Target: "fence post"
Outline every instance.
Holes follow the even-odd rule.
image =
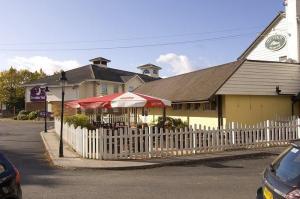
[[[148,142],[149,147],[148,149],[149,153],[148,151],[148,157],[151,158],[152,154],[153,145],[152,140],[153,142],[153,127],[151,126],[149,127],[145,127],[148,128],[148,134],[149,132],[148,139],[149,139]]]
[[[270,121],[268,120],[267,119],[266,126],[267,124],[266,129],[266,138],[267,140],[266,141],[268,142],[267,146],[271,145],[270,144],[269,141],[270,143]]]
[[[232,139],[231,141],[233,146],[234,144],[235,146],[235,138],[236,140],[235,135],[235,129],[234,131],[235,125],[233,121],[231,127],[233,128],[231,129],[232,131],[231,130],[232,136],[231,135]]]
[[[300,118],[297,118],[296,122],[297,120],[297,139],[300,139]]]
[[[196,154],[196,133],[198,129],[197,130],[197,126],[195,123],[194,127],[193,132],[192,136],[193,134],[192,139],[193,137],[193,141],[192,144],[193,142],[192,148],[193,146],[193,154]]]

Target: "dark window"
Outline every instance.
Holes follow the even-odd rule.
[[[186,109],[189,110],[191,109],[191,104],[186,104]]]
[[[92,63],[96,64],[100,64],[100,61],[95,61]]]
[[[150,74],[149,70],[147,69],[146,68],[143,72],[143,74]]]
[[[153,70],[153,74],[158,74],[158,70]]]
[[[211,111],[216,110],[216,104],[213,100],[213,102],[208,103],[210,102],[204,103],[201,105],[202,106],[202,110],[205,111]]]
[[[196,103],[195,105],[194,103],[194,108],[195,110],[199,110],[200,106],[200,103]]]
[[[114,93],[118,93],[119,91],[119,85],[114,85]]]
[[[107,95],[108,93],[108,88],[107,84],[102,84],[101,87],[101,94],[103,95]]]
[[[173,111],[174,110],[178,110],[182,109],[182,104],[172,104]]]
[[[213,110],[216,110],[216,102],[214,101],[212,102],[211,103],[211,108],[209,109]]]
[[[171,105],[173,110],[176,110],[177,106],[177,104],[173,104]]]

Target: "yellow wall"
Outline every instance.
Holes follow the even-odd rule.
[[[169,106],[166,110],[166,116],[175,118],[179,118],[184,122],[188,122],[189,120],[189,125],[199,124],[208,126],[213,127],[217,127],[218,125],[217,111],[213,111],[193,110],[189,110],[185,109],[185,105],[181,110],[174,110],[170,107]],[[148,120],[149,122],[153,121],[157,121],[158,117],[162,116],[163,110],[158,108],[150,108],[148,114],[149,112]]]
[[[251,96],[231,95],[222,96],[223,108],[223,126],[230,122],[238,122],[244,124],[256,124],[263,121],[281,118],[284,118],[292,116],[292,105],[290,96]],[[190,110],[186,110],[184,105],[181,110],[173,110],[171,107],[167,108],[166,115],[175,118],[179,118],[183,121],[189,121],[189,125],[199,124],[208,126],[213,127],[218,127],[218,122],[217,111]],[[153,108],[149,110],[149,115],[146,120],[150,123],[157,120],[158,117],[162,116],[162,109]],[[299,116],[299,103],[294,105],[294,114]]]
[[[227,95],[223,97],[223,115],[227,122],[240,122],[244,124],[253,124],[270,119],[276,119],[280,117],[288,117],[292,115],[292,105],[290,96],[251,96],[231,95]],[[299,114],[299,105],[298,103],[294,106],[295,114]]]

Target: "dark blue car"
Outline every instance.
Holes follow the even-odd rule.
[[[264,173],[262,185],[257,191],[257,199],[300,199],[300,142],[297,141],[293,143],[280,155],[266,168]]]
[[[3,199],[22,199],[22,194],[20,182],[20,174],[16,167],[2,154],[0,152],[0,198]]]

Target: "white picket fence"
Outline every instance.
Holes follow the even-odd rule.
[[[273,146],[286,145],[290,140],[300,139],[300,119],[298,118],[287,122],[281,122],[269,121],[253,126],[240,125],[232,123],[225,128],[217,129],[206,127],[201,125],[173,131],[149,127],[144,129],[130,128],[108,129],[100,128],[96,130],[90,130],[78,128],[75,129],[73,125],[63,124],[63,140],[67,143],[79,154],[84,158],[105,160],[120,159],[141,159],[198,154],[212,152],[222,151],[232,149],[242,148],[247,149]],[[60,136],[60,120],[55,118],[55,131]]]

